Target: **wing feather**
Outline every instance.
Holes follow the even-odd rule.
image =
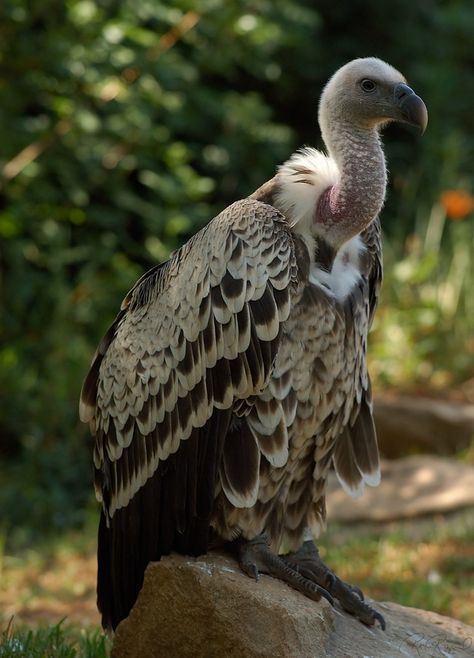
[[[377,486],[380,482],[380,471],[379,456],[376,432],[373,417],[371,396],[370,383],[362,398],[359,412],[355,420],[351,426],[350,434],[355,461],[359,469],[365,483],[371,486]]]
[[[342,487],[352,496],[359,496],[363,491],[365,485],[376,486],[380,483],[380,467],[376,431],[373,419],[371,386],[364,362],[358,374],[359,380],[359,392],[349,422],[336,442],[333,457],[335,470]],[[368,326],[371,325],[377,306],[383,274],[381,232],[380,222],[377,218],[361,235],[366,247],[366,261],[362,287],[355,290],[346,309],[346,326],[351,326],[353,331],[356,331],[357,319],[367,303]],[[364,351],[366,347],[366,335],[361,337]]]
[[[254,436],[246,422],[236,421],[233,428],[229,431],[225,441],[222,465],[220,469],[220,476],[222,487],[230,503],[237,507],[252,507],[256,503],[258,491],[260,463],[260,451]]]
[[[370,310],[369,321],[369,327],[370,327],[378,304],[381,285],[382,285],[383,275],[382,248],[382,243],[381,226],[378,217],[361,235],[367,248],[367,253],[370,260],[368,280],[369,288],[369,306]]]
[[[298,273],[293,239],[284,218],[274,208],[248,198],[229,207],[193,238],[168,261],[144,275],[126,297],[118,317],[101,342],[83,386],[80,410],[81,419],[89,422],[96,441],[94,455],[96,496],[103,502],[99,538],[98,598],[104,625],[113,627],[127,614],[140,589],[146,563],[174,549],[197,555],[207,549],[210,516],[218,477],[230,502],[239,506],[252,506],[258,493],[260,453],[281,466],[286,459],[288,439],[280,402],[257,413],[259,426],[254,428],[232,414],[233,404],[259,394],[269,382],[279,342],[281,324],[289,317],[292,291],[297,284]],[[276,431],[273,444],[266,422]],[[245,430],[238,432],[234,422]]]

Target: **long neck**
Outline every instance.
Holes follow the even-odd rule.
[[[336,161],[340,174],[339,181],[321,196],[316,213],[316,223],[323,236],[334,246],[339,246],[366,228],[373,221],[380,211],[384,202],[387,179],[385,161],[377,129],[373,127],[357,127],[342,120],[326,125],[322,125],[324,141],[331,157]]]

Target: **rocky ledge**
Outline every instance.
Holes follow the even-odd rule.
[[[257,583],[242,573],[236,563],[228,556],[216,552],[196,559],[174,555],[149,565],[141,593],[129,617],[120,624],[116,632],[112,658],[351,658],[467,658],[474,655],[474,627],[434,613],[390,603],[373,603],[384,616],[388,625],[385,632],[377,627],[367,627],[324,600],[316,604],[272,577],[261,576]]]

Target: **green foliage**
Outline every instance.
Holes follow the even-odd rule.
[[[443,389],[472,377],[474,354],[474,298],[472,294],[474,283],[474,223],[472,219],[459,222],[447,221],[446,212],[439,203],[435,203],[429,215],[420,217],[414,232],[408,235],[402,244],[387,239],[385,246],[385,277],[381,306],[377,314],[370,340],[371,373],[382,386],[401,388]]]
[[[23,628],[13,630],[11,621],[9,625],[0,635],[0,658],[108,658],[110,651],[110,644],[106,637],[96,629],[92,631],[81,630],[61,622],[55,626],[43,627],[33,630]]]
[[[91,477],[90,456],[93,445],[88,441],[81,445],[79,442],[66,441],[59,447],[52,439],[47,442],[36,441],[32,438],[31,442],[25,440],[23,451],[21,458],[0,461],[0,507],[2,514],[0,525],[0,540],[4,534],[7,545],[21,546],[37,540],[46,532],[51,529],[62,531],[67,528],[83,526],[89,513],[96,507],[91,505]]]
[[[89,442],[87,430],[77,421],[77,403],[81,382],[97,342],[116,313],[122,296],[144,270],[162,259],[227,204],[254,191],[299,144],[320,142],[315,132],[316,105],[321,86],[338,66],[352,57],[376,54],[403,70],[430,107],[430,127],[421,142],[397,127],[388,131],[386,141],[392,183],[383,220],[395,259],[414,231],[421,240],[433,206],[442,189],[472,185],[465,171],[474,158],[473,117],[470,101],[474,95],[469,48],[474,19],[468,0],[456,2],[395,0],[391,3],[276,0],[234,2],[226,0],[117,1],[111,0],[4,0],[0,9],[0,242],[1,325],[0,330],[0,475],[4,484],[0,498],[6,530],[24,524],[37,533],[81,523],[90,489]],[[423,361],[435,362],[439,341],[430,331],[442,324],[441,340],[452,333],[453,316],[430,320],[424,307],[433,265],[427,251],[419,264],[417,253],[410,251],[401,254],[417,272],[413,282],[401,281],[396,267],[385,294],[389,328],[403,321],[408,353],[415,344]],[[439,256],[439,287],[448,269],[455,284],[457,260],[449,240],[464,241],[454,235],[458,225],[443,234]],[[467,373],[473,349],[465,346],[468,323],[458,336],[459,374]],[[399,384],[403,377],[420,376],[416,362],[393,376],[388,365],[383,376],[387,382]],[[470,304],[464,291],[456,308],[459,314],[466,313]],[[395,312],[407,289],[421,284]]]

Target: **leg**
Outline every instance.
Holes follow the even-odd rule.
[[[295,552],[280,557],[284,563],[294,570],[304,578],[325,588],[332,596],[338,600],[344,610],[355,616],[361,621],[369,626],[374,625],[377,620],[384,631],[385,629],[385,621],[381,614],[377,612],[364,602],[362,592],[357,588],[343,582],[327,567],[320,557],[318,550],[312,540],[304,541],[301,548]]]
[[[308,597],[316,601],[320,600],[321,596],[325,598],[333,605],[333,600],[330,594],[321,586],[313,580],[307,578],[289,565],[286,561],[270,550],[266,537],[263,533],[252,540],[237,540],[237,549],[239,562],[242,569],[246,574],[258,580],[259,573],[265,573],[281,580],[285,582]]]

